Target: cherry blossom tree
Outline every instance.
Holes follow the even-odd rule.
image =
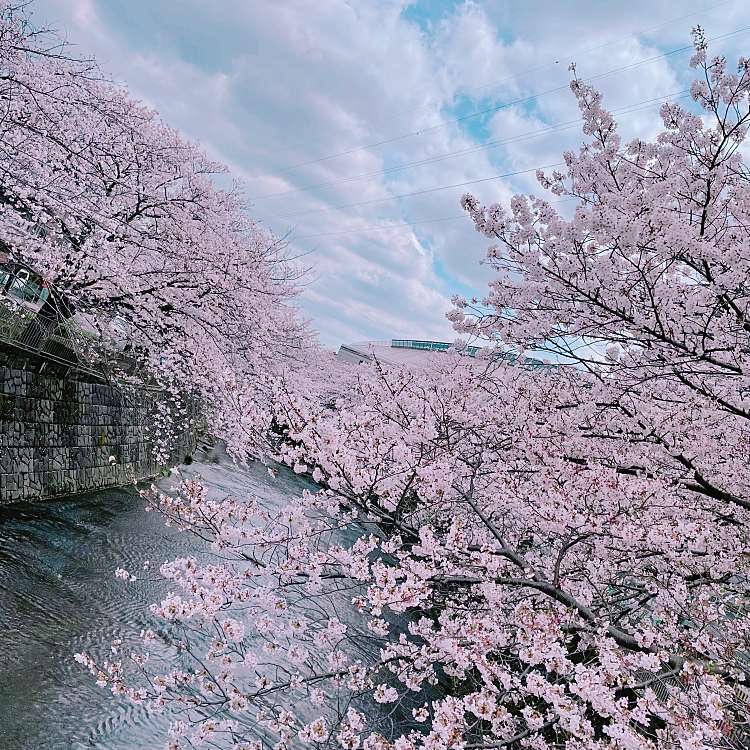
[[[74,59],[54,35],[31,29],[23,6],[4,3],[0,15],[0,223],[3,246],[12,260],[33,266],[99,332],[105,351],[114,336],[110,323],[115,316],[125,323],[125,345],[145,369],[145,377],[175,393],[191,391],[199,395],[205,407],[235,433],[250,429],[250,404],[260,410],[276,362],[296,352],[308,337],[290,303],[298,271],[286,255],[286,246],[247,215],[239,186],[231,184],[225,168],[160,120],[157,114],[105,79],[93,61]]]
[[[561,215],[544,199],[516,196],[509,210],[465,196],[463,203],[479,230],[494,241],[486,260],[497,273],[481,303],[458,299],[451,317],[459,332],[487,340],[479,356],[437,355],[423,368],[371,367],[294,371],[275,383],[274,422],[279,441],[275,457],[319,485],[275,507],[256,499],[213,497],[198,479],[146,496],[173,523],[211,544],[211,552],[166,563],[159,571],[174,590],[152,609],[164,626],[145,634],[149,653],[117,654],[107,662],[78,655],[103,686],[155,710],[178,709],[168,747],[282,748],[300,746],[406,750],[486,749],[654,750],[746,747],[750,734],[747,685],[750,650],[749,334],[748,307],[750,176],[741,156],[749,115],[750,66],[744,58],[732,74],[722,58],[709,59],[699,31],[692,63],[700,75],[692,90],[700,111],[664,106],[664,130],[653,143],[623,143],[597,92],[575,77],[571,86],[584,118],[587,141],[578,152],[565,154],[566,172],[538,176],[550,192],[579,200],[571,216]],[[520,355],[530,351],[548,353],[555,366],[538,367]]]

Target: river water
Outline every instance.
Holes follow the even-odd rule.
[[[165,591],[159,583],[126,584],[112,576],[118,566],[138,572],[147,558],[156,564],[195,550],[195,541],[164,526],[158,514],[146,512],[136,491],[116,489],[56,501],[0,506],[0,750],[154,750],[163,748],[166,717],[153,716],[96,686],[92,677],[72,659],[75,652],[87,650],[95,656],[106,654],[111,639],[125,635],[137,636],[141,629],[153,625],[147,607]],[[215,494],[242,497],[252,493],[274,506],[311,484],[283,468],[274,481],[261,464],[239,469],[224,459],[221,463],[196,463],[181,470],[186,475],[200,474]]]

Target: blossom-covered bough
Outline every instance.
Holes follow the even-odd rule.
[[[481,232],[497,241],[487,255],[497,274],[481,304],[459,300],[451,316],[458,330],[521,351],[548,351],[560,364],[544,371],[506,365],[502,358],[446,356],[419,370],[376,366],[315,378],[296,371],[276,384],[274,421],[285,437],[276,457],[321,485],[280,509],[245,499],[214,499],[193,479],[171,494],[155,491],[148,497],[170,520],[212,544],[212,553],[167,563],[160,570],[175,591],[153,608],[163,623],[151,661],[138,654],[99,663],[86,654],[79,657],[110,689],[155,708],[181,710],[169,747],[331,747],[381,749],[687,750],[746,747],[750,736],[748,705],[750,518],[750,321],[750,176],[742,159],[750,85],[747,59],[731,74],[722,59],[709,60],[699,33],[693,63],[701,77],[692,89],[700,114],[671,105],[662,108],[665,130],[654,143],[622,143],[598,93],[576,78],[572,84],[590,138],[578,153],[565,154],[567,172],[539,178],[555,194],[578,198],[578,208],[567,218],[542,199],[514,197],[510,211],[465,197],[464,204]]]
[[[293,309],[286,303],[294,291],[295,269],[285,256],[285,244],[247,217],[238,186],[218,187],[227,170],[162,122],[157,114],[105,79],[94,62],[73,58],[57,36],[31,28],[24,5],[5,2],[0,7],[0,247],[12,260],[32,267],[101,333],[103,341],[113,335],[109,324],[115,316],[125,325],[128,350],[136,355],[146,379],[176,393],[194,392],[215,421],[225,422],[228,432],[254,431],[254,418],[265,419],[269,376],[278,360],[290,355],[305,335]],[[162,402],[164,422],[175,411]]]

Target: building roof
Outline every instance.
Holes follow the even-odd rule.
[[[443,355],[454,347],[454,343],[414,339],[392,339],[388,340],[357,342],[340,346],[336,356],[346,362],[357,364],[376,360],[384,364],[399,366],[429,367],[433,363],[438,365]],[[532,369],[546,368],[551,366],[537,359],[519,356],[510,352],[504,352],[500,355],[493,352],[494,357],[500,356],[509,363]],[[474,346],[466,346],[462,352],[465,356],[474,357],[481,352],[482,347]]]

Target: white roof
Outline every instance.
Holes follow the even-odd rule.
[[[337,358],[350,363],[358,364],[376,359],[383,364],[398,366],[422,367],[439,366],[448,351],[453,348],[453,343],[413,339],[395,339],[393,340],[357,342],[349,344],[341,345],[337,353]],[[555,367],[545,361],[524,355],[519,357],[511,352],[500,352],[496,349],[491,349],[490,353],[493,359],[499,356],[508,363],[531,369]],[[468,362],[473,362],[476,354],[481,351],[481,347],[469,346],[464,349]],[[487,362],[484,357],[476,357],[479,363]]]
[[[421,340],[412,340],[401,339],[395,340],[357,342],[340,346],[336,356],[348,362],[358,363],[376,359],[383,364],[425,367],[431,364],[440,362],[448,349],[452,347],[452,343]]]

